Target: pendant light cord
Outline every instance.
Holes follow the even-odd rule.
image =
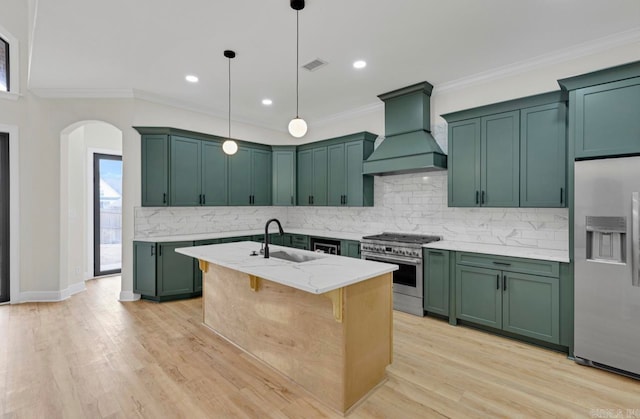
[[[231,58],[228,58],[228,101],[229,105],[228,110],[228,138],[231,139],[231,86]]]
[[[296,10],[296,118],[299,118],[299,12],[300,11]]]

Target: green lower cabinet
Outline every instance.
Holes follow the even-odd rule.
[[[425,311],[449,317],[449,283],[450,279],[449,270],[449,265],[450,261],[449,252],[445,250],[439,250],[423,249],[423,256],[424,295],[423,306]]]
[[[157,251],[156,247],[156,243],[150,242],[139,242],[135,241],[133,246],[134,256],[134,278],[133,291],[138,294],[156,296],[156,255]]]
[[[555,344],[560,344],[560,299],[559,278],[471,266],[457,264],[456,269],[456,315],[458,319]]]
[[[553,343],[560,343],[559,284],[559,279],[540,276],[508,272],[503,274],[503,330]]]
[[[502,301],[501,278],[501,271],[497,270],[457,265],[456,270],[456,314],[457,318],[463,320],[499,329],[502,329]]]
[[[236,237],[228,237],[219,239],[221,244],[222,243],[229,243],[236,242],[249,241],[253,241],[253,236],[238,236]]]
[[[142,298],[157,301],[165,301],[182,298],[189,298],[199,295],[202,289],[196,291],[197,286],[194,262],[193,258],[174,252],[177,248],[194,246],[192,240],[182,242],[164,242],[160,243],[146,242],[134,242],[134,292],[141,294]]]
[[[343,256],[355,258],[361,258],[360,247],[360,241],[342,240],[341,243],[341,255]]]
[[[290,245],[291,247],[305,250],[309,250],[309,236],[305,235],[295,234],[289,234],[291,242]]]

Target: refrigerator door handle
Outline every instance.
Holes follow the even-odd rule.
[[[631,233],[632,271],[632,285],[640,288],[640,225],[639,221],[640,203],[640,192],[632,192],[632,212]]]

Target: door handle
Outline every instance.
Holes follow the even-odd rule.
[[[632,268],[632,286],[640,287],[640,225],[639,221],[640,203],[640,192],[632,192],[632,199],[631,236]]]
[[[560,203],[562,206],[563,202],[563,189],[561,186],[560,191]]]
[[[483,189],[481,196],[481,204],[484,204],[485,202],[485,192]]]
[[[314,196],[311,196],[311,204],[314,204]]]
[[[507,289],[507,279],[506,275],[507,274],[503,275],[503,291],[506,291]]]
[[[204,194],[202,194],[202,205],[205,205],[206,203],[206,195]]]
[[[151,245],[151,256],[154,256],[155,254],[155,244]]]
[[[479,191],[476,190],[475,197],[475,202],[477,206],[479,203]]]
[[[293,201],[293,196],[291,196],[290,199],[290,203],[292,206],[294,202]]]
[[[500,288],[500,274],[497,274],[496,279],[496,289],[499,290]]]
[[[506,266],[511,266],[511,263],[495,261],[493,261],[493,264],[497,265]]]
[[[163,193],[163,204],[166,204],[167,202],[166,197],[166,193]]]
[[[162,255],[162,246],[160,243],[158,246],[158,256],[161,257]]]
[[[347,195],[344,195],[344,203],[346,206],[347,202]]]

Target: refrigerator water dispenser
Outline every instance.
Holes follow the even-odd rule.
[[[586,216],[585,224],[586,234],[586,258],[588,261],[626,264],[626,241],[627,221],[625,217]]]

